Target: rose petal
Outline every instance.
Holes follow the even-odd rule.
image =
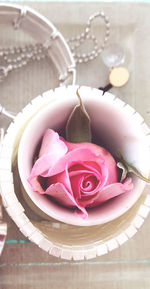
[[[116,183],[109,185],[105,187],[98,193],[97,194],[92,204],[92,207],[103,203],[109,200],[126,192],[128,192],[132,190],[133,188],[132,178],[127,178],[124,183]],[[81,202],[79,204],[84,206],[85,204]],[[87,206],[89,205],[87,204],[85,205]]]
[[[84,161],[86,159],[87,161],[90,157],[91,158],[93,159],[95,156],[96,155],[89,150],[85,149],[78,149],[67,153],[65,156],[64,153],[61,157],[61,154],[56,155],[50,154],[44,155],[36,161],[33,167],[30,175],[28,179],[29,181],[33,178],[40,175],[44,177],[49,177],[58,174],[63,171],[65,170],[66,166],[76,162],[79,159]]]
[[[113,157],[105,148],[99,146],[92,143],[71,143],[66,141],[62,138],[61,138],[67,146],[68,148],[68,152],[69,152],[78,148],[82,148],[91,150],[97,157],[97,159],[99,155],[102,155],[104,158],[106,167],[108,168],[109,176],[108,175],[107,185],[111,184],[112,183],[116,183],[118,180],[118,170],[115,159]]]
[[[67,168],[66,167],[65,171],[62,172],[58,174],[48,178],[48,183],[49,187],[50,185],[58,183],[62,183],[66,188],[71,195],[73,195],[72,189],[71,186],[70,179],[69,177]],[[62,201],[63,203],[63,200]]]
[[[95,191],[97,191],[98,187],[101,182],[100,183],[100,178],[98,178],[94,175],[92,174],[93,173],[89,174],[85,176],[84,177],[81,183],[81,186],[82,196],[90,195]]]
[[[78,176],[74,176],[70,178],[72,189],[74,193],[75,199],[80,199],[81,197],[81,184],[84,178],[84,174],[82,174]]]
[[[58,156],[62,156],[66,153],[68,149],[67,150],[67,145],[60,139],[58,133],[54,131],[51,129],[47,129],[45,133],[43,138],[42,143],[39,154],[39,157],[43,157],[42,156],[50,153],[51,154],[52,154],[58,158]]]
[[[68,153],[62,158],[57,161],[52,168],[50,168],[48,172],[46,171],[41,175],[45,177],[46,177],[54,175],[59,173],[65,170],[66,167],[68,167],[68,169],[75,164],[80,162],[81,163],[87,161],[94,161],[98,163],[100,162],[101,164],[102,160],[102,156],[101,155],[97,156],[89,149],[83,148],[78,148]],[[48,155],[47,156],[48,158]]]
[[[38,177],[36,177],[30,180],[29,178],[28,181],[33,191],[38,193],[41,194],[45,194],[45,192],[40,184],[39,179],[38,181]]]
[[[77,208],[81,211],[81,215],[84,219],[88,217],[88,213],[87,213],[86,209],[79,204],[78,203],[74,198],[75,197],[71,195],[62,183],[58,183],[50,185],[48,189],[47,189],[45,193],[53,197],[56,201],[62,205],[72,208]]]
[[[99,165],[95,162],[89,161],[91,162],[83,162],[83,164],[78,162],[80,165],[75,165],[70,168],[69,173],[70,180],[74,179],[75,189],[73,184],[72,183],[72,188],[74,192],[76,187],[77,190],[77,182],[78,184],[80,183],[81,185],[81,182],[78,182],[78,178],[83,175],[85,179],[88,175],[95,177],[97,180],[97,184],[93,190],[88,188],[87,189],[83,189],[81,186],[80,188],[83,193],[85,192],[88,195],[93,195],[98,191],[104,187],[104,186],[107,182],[108,174],[108,170],[106,166],[104,161],[103,156],[99,156]],[[80,171],[80,166],[81,164],[81,169]]]
[[[45,192],[45,194],[46,194],[53,197],[56,201],[62,205],[66,206],[67,207],[71,207],[71,208],[75,206],[76,206],[76,204],[74,200],[74,198],[70,192],[68,192],[68,191],[62,183],[54,183],[49,186]]]
[[[69,168],[69,175],[70,177],[78,175],[82,173],[90,173],[92,171],[94,174],[99,175],[100,175],[101,172],[105,163],[102,156],[100,156],[99,163],[99,164],[95,162],[89,162],[91,161],[86,162],[82,162],[78,161],[77,164],[74,165]],[[101,167],[100,165],[101,163]]]
[[[65,170],[65,171],[55,176],[50,177],[48,180],[48,188],[44,191],[41,185],[40,184],[38,176],[29,181],[32,188],[34,192],[36,192],[40,194],[46,194],[51,196],[59,203],[67,207],[73,208],[75,207],[79,209],[80,213],[77,210],[76,214],[77,213],[84,219],[88,218],[88,214],[85,208],[79,205],[78,201],[76,201],[73,195],[69,178],[67,170]],[[58,178],[61,183],[57,182],[58,180]],[[51,182],[52,184],[49,183]],[[64,185],[65,182],[65,187]]]
[[[59,135],[57,133],[50,129],[48,129],[45,134],[43,138],[43,139],[40,152],[41,157],[36,161],[31,171],[31,173],[28,179],[29,183],[34,177],[41,175],[41,176],[45,176],[49,170],[50,169],[55,165],[55,163],[65,155],[67,151],[67,147],[63,141],[59,139]]]

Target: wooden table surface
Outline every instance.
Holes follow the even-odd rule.
[[[4,218],[8,225],[8,233],[6,243],[0,261],[0,289],[34,289],[57,289],[61,288],[70,289],[91,289],[99,288],[116,289],[146,289],[150,288],[150,217],[147,218],[137,234],[123,245],[119,248],[106,255],[91,260],[87,260],[79,262],[67,261],[51,256],[26,239],[19,231],[17,227],[4,211]],[[84,25],[88,18],[92,13],[103,9],[110,18],[111,24],[111,30],[110,43],[119,43],[124,47],[126,54],[125,66],[129,69],[130,75],[130,80],[125,86],[119,89],[113,88],[112,92],[121,99],[135,108],[144,118],[146,123],[150,126],[150,83],[149,79],[150,71],[150,29],[149,14],[150,4],[134,3],[105,3],[99,2],[95,3],[89,2],[85,3],[31,2],[25,4],[35,9],[47,17],[63,34],[66,38],[82,31]],[[50,72],[48,63],[43,62],[39,65],[38,63],[31,63],[29,66],[10,74],[4,82],[0,83],[0,96],[1,104],[11,111],[18,112],[34,97],[46,90],[57,86],[57,81],[52,83],[52,69]],[[106,85],[108,81],[108,69],[103,64],[100,55],[97,59],[86,64],[77,65],[77,84],[97,87]],[[93,30],[96,34],[100,42],[103,34],[103,24],[101,20],[96,20],[93,26]],[[7,45],[13,41],[9,29],[4,33],[0,27],[0,38],[2,42]],[[8,119],[2,116],[0,117],[0,126],[7,128],[9,123]]]

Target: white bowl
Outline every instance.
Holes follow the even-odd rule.
[[[27,194],[35,205],[46,214],[53,218],[66,223],[81,226],[89,226],[101,224],[111,221],[120,216],[133,206],[142,193],[145,186],[144,182],[134,176],[133,179],[134,187],[132,191],[123,194],[96,208],[90,209],[88,218],[85,221],[75,214],[70,209],[64,208],[50,200],[49,201],[45,195],[40,195],[32,191],[30,186],[27,181],[30,174],[33,162],[33,157],[37,147],[43,135],[44,131],[48,128],[58,131],[63,128],[71,111],[78,100],[76,94],[77,86],[70,86],[67,88],[57,88],[53,93],[53,100],[36,114],[28,124],[23,134],[19,145],[18,154],[18,165],[21,181]],[[87,87],[80,87],[80,94],[88,112],[91,118],[93,134],[97,136],[97,139],[102,140],[104,146],[114,155],[119,147],[125,159],[139,169],[143,175],[148,176],[150,164],[149,161],[149,150],[146,136],[144,131],[143,118],[129,106],[108,92],[103,97],[101,91]],[[46,93],[51,96],[52,92],[50,91]]]

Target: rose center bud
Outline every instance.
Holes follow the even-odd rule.
[[[87,192],[91,192],[92,191],[96,189],[94,188],[96,188],[98,184],[98,180],[97,180],[96,176],[92,175],[85,177],[82,182],[81,185],[81,190],[83,194]]]

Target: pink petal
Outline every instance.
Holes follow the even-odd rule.
[[[81,197],[81,184],[84,178],[84,174],[82,174],[78,176],[74,176],[70,178],[72,189],[74,193],[74,195],[76,199],[80,199]]]
[[[116,183],[109,185],[105,187],[100,191],[97,194],[92,204],[92,207],[95,206],[99,205],[109,200],[126,192],[128,192],[132,190],[133,188],[132,178],[127,178],[124,183]],[[84,206],[81,201],[80,205],[82,205]]]
[[[47,189],[45,192],[45,194],[52,196],[56,201],[62,205],[66,206],[67,207],[71,207],[71,208],[75,206],[76,206],[76,204],[74,200],[74,198],[62,183],[54,183],[56,184],[51,184]]]
[[[102,189],[105,184],[106,184],[108,176],[108,170],[106,166],[104,164],[103,157],[99,157],[99,165],[95,162],[84,162],[82,163],[78,162],[78,164],[73,166],[69,169],[69,175],[72,185],[72,189],[74,192],[74,194],[79,196],[80,194],[81,193],[76,194],[77,190],[78,192],[80,188],[82,192],[86,191],[84,192],[88,195],[92,195],[99,190]],[[81,188],[81,176],[84,176],[83,181],[86,176],[88,175],[93,176],[97,179],[97,185],[94,190],[84,189]],[[80,181],[78,180],[80,177]]]
[[[102,170],[106,168],[103,168],[104,164],[103,158],[101,155],[99,159],[99,165],[98,163],[89,161],[83,162],[78,161],[77,164],[74,165],[69,168],[69,175],[70,177],[81,174],[82,173],[90,173],[91,171],[95,174],[97,175],[101,174]],[[101,167],[100,165],[101,163]]]
[[[105,160],[105,164],[108,169],[108,174],[107,185],[108,185],[112,183],[116,183],[118,180],[118,169],[116,165],[116,162],[112,155],[104,148],[95,144],[91,143],[71,143],[64,140],[63,140],[65,144],[66,144],[68,148],[68,152],[79,148],[83,148],[88,149],[92,151],[98,158],[98,155],[102,155]]]
[[[41,157],[36,161],[31,171],[31,173],[28,179],[29,183],[34,177],[41,175],[41,176],[45,176],[50,169],[52,169],[55,164],[60,159],[65,155],[67,151],[67,147],[63,141],[59,139],[59,135],[57,133],[50,129],[48,129],[44,135],[41,147],[40,154]]]
[[[29,180],[28,181],[33,191],[38,193],[41,194],[45,194],[45,192],[40,184],[39,179],[38,181],[38,177],[33,178],[35,179]]]
[[[58,133],[54,131],[51,129],[47,129],[45,133],[43,138],[42,143],[39,154],[39,157],[44,156],[42,155],[52,154],[58,158],[58,155],[62,156],[66,153],[68,149],[67,150],[67,145],[60,139]]]
[[[46,177],[51,176],[57,174],[65,170],[66,167],[68,167],[68,169],[73,165],[77,163],[81,163],[87,161],[91,161],[100,162],[101,164],[102,157],[101,155],[97,156],[89,149],[84,148],[80,148],[73,150],[68,153],[62,158],[57,161],[52,168],[51,167],[47,173],[46,171],[41,175]],[[48,158],[48,155],[47,156]]]
[[[84,177],[81,183],[81,186],[82,196],[87,196],[93,194],[93,193],[96,189],[96,192],[100,183],[100,178],[98,178],[94,175],[92,173],[90,174],[89,174],[85,176]]]
[[[64,184],[69,193],[73,195],[72,189],[71,186],[70,181],[67,170],[66,170],[62,172],[61,173],[51,177],[48,178],[44,178],[43,176],[43,182],[45,180],[47,187],[48,187],[53,184],[60,183]],[[40,183],[41,180],[39,179],[42,177],[37,177],[31,178],[29,176],[28,181],[32,188],[34,192],[36,192],[40,194],[47,194],[47,189],[44,191]],[[63,204],[63,199],[62,202]]]
[[[45,193],[53,197],[56,201],[62,205],[72,208],[77,208],[81,211],[80,213],[82,218],[87,218],[88,216],[88,214],[85,208],[79,205],[77,201],[75,200],[73,195],[71,195],[62,183],[57,183],[49,186]]]
[[[41,185],[40,185],[38,177],[36,177],[30,180],[29,182],[34,192],[36,192],[40,194],[46,194],[52,196],[60,205],[64,205],[65,207],[76,208],[78,209],[75,212],[79,214],[83,219],[86,219],[88,216],[88,214],[85,208],[79,205],[79,204],[75,199],[73,195],[67,170],[55,176],[49,178],[48,181],[49,187],[44,191]],[[61,183],[59,183],[60,180]],[[49,183],[52,182],[52,184]]]
[[[47,178],[48,180],[48,184],[49,186],[53,184],[60,183],[62,183],[70,194],[73,195],[72,189],[71,187],[70,180],[67,169],[64,169],[66,170],[58,174],[51,177]]]

